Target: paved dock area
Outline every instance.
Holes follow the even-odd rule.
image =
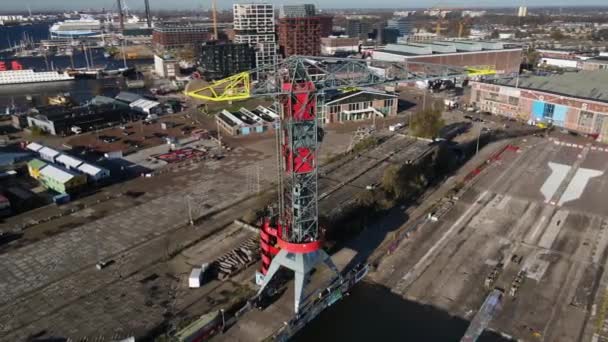
[[[581,142],[573,145],[545,138],[531,138],[521,142],[519,152],[507,151],[481,175],[474,185],[457,200],[452,208],[436,222],[428,221],[411,237],[401,244],[394,253],[383,260],[374,276],[375,280],[392,288],[393,292],[413,301],[434,306],[466,319],[471,319],[492,289],[497,288],[505,292],[504,307],[488,327],[525,341],[601,341],[607,338],[608,278],[604,273],[608,256],[608,209],[602,199],[608,191],[608,153]],[[527,273],[515,296],[508,294],[516,276],[522,270]],[[494,269],[498,269],[498,277],[486,287],[486,278]]]
[[[196,316],[228,305],[232,299],[243,295],[252,276],[252,271],[227,282],[213,281],[200,290],[187,289],[187,278],[192,267],[209,260],[237,246],[252,235],[246,232],[230,230],[230,222],[239,218],[250,208],[257,205],[256,190],[270,187],[276,176],[274,139],[241,141],[223,160],[211,160],[168,171],[170,180],[157,185],[154,178],[145,179],[145,194],[135,199],[120,197],[100,205],[68,215],[84,218],[68,228],[48,227],[54,230],[53,234],[6,247],[0,257],[0,341],[20,341],[32,337],[112,340],[129,336],[143,336],[168,318]],[[336,133],[327,138],[340,150],[346,147],[350,138],[349,134]],[[94,267],[99,260],[113,260],[114,264],[100,271]],[[194,227],[188,226],[189,208],[194,218],[200,218]],[[46,225],[64,224],[64,220],[57,220]],[[34,225],[26,234],[41,228]]]

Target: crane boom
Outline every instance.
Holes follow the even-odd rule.
[[[291,92],[282,88],[282,84],[294,77],[313,82],[317,91],[350,87],[359,87],[372,86],[394,82],[412,82],[424,80],[444,79],[451,78],[463,79],[472,76],[471,68],[451,66],[420,62],[400,62],[372,61],[360,59],[347,58],[291,56],[275,65],[266,66],[243,72],[215,82],[208,86],[201,88],[187,91],[185,95],[202,100],[213,101],[230,101],[259,96],[274,96]]]

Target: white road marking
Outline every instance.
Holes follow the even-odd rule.
[[[546,180],[540,189],[545,198],[545,203],[548,203],[552,198],[556,191],[558,190],[559,186],[565,178],[571,168],[571,166],[558,163],[549,162],[548,165],[551,170],[551,174]]]
[[[528,244],[532,245],[536,239],[537,236],[544,222],[547,218],[546,216],[542,216],[539,220],[533,231],[523,240]]]
[[[587,185],[588,181],[592,178],[597,177],[603,174],[603,171],[583,168],[580,168],[576,173],[568,185],[568,186],[559,200],[558,205],[562,205],[566,202],[578,199],[582,194]]]

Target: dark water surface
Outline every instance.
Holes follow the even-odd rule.
[[[325,311],[291,340],[296,342],[323,341],[400,341],[427,342],[460,341],[470,322],[448,314],[434,307],[409,301],[393,293],[387,287],[363,282],[355,286],[350,295]],[[495,333],[485,331],[478,342],[508,342],[511,341]]]

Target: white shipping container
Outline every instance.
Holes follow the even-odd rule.
[[[189,287],[192,288],[199,288],[201,284],[201,269],[199,268],[193,268],[189,277]]]

